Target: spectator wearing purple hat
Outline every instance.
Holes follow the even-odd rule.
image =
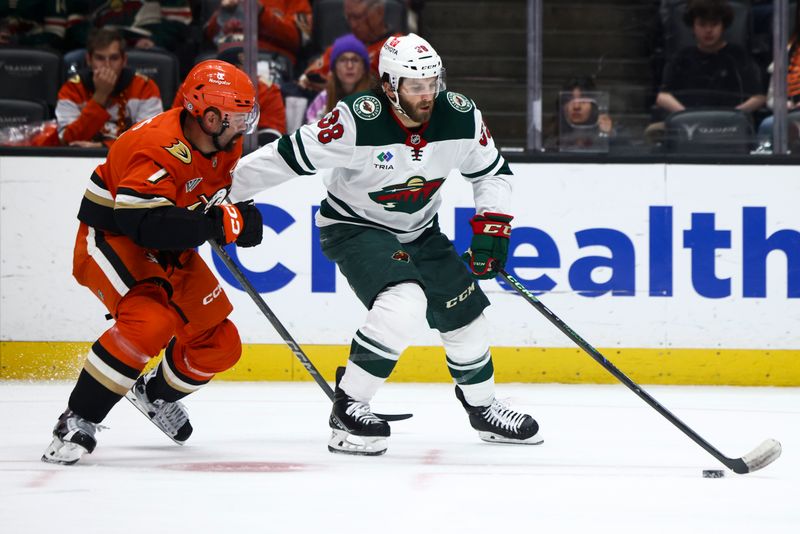
[[[351,94],[369,89],[375,79],[369,70],[370,61],[368,52],[364,44],[352,34],[347,34],[335,40],[332,46],[330,75],[324,88],[311,103],[306,111],[305,119],[307,123],[316,121],[333,109],[338,101]]]

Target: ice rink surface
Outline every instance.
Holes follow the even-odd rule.
[[[39,459],[71,389],[71,383],[0,382],[0,532],[9,534],[232,533],[545,533],[800,533],[800,454],[800,388],[646,387],[647,391],[728,457],[741,457],[770,437],[783,443],[783,456],[762,471],[716,479],[702,478],[702,469],[726,468],[623,386],[498,384],[498,396],[535,415],[546,443],[537,447],[481,443],[448,385],[387,384],[373,401],[373,410],[386,413],[413,412],[413,419],[393,423],[388,452],[381,457],[352,457],[327,452],[329,403],[315,383],[213,383],[186,400],[195,430],[186,447],[174,445],[124,399],[104,422],[95,452],[71,467],[43,464]]]

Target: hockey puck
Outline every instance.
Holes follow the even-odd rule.
[[[725,474],[723,470],[703,470],[701,475],[705,478],[723,478]]]

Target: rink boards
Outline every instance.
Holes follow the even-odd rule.
[[[687,384],[800,385],[800,214],[796,207],[800,192],[797,168],[788,166],[515,164],[512,241],[508,269],[569,325],[631,377],[642,383]],[[0,378],[74,377],[91,342],[108,326],[101,303],[70,277],[77,208],[96,160],[81,158],[0,157],[0,293]],[[265,241],[260,247],[232,251],[250,280],[326,377],[346,359],[350,338],[363,321],[364,311],[337,270],[320,253],[312,218],[325,192],[318,175],[294,180],[255,197],[265,218]],[[481,282],[493,305],[488,309],[498,382],[609,382],[615,380],[509,289],[495,281]],[[223,377],[234,380],[302,380],[308,375],[247,296],[205,246],[200,249],[234,304],[233,318],[245,343],[243,359]],[[404,354],[392,379],[412,381],[449,381],[435,331],[418,332],[418,343]],[[471,187],[455,172],[443,184],[440,225],[462,251],[470,241]]]

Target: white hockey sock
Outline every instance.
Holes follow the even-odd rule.
[[[340,383],[340,387],[350,396],[362,402],[369,402],[380,386],[391,373],[401,353],[410,344],[413,334],[426,326],[425,319],[427,300],[420,286],[412,282],[406,282],[384,289],[377,297],[367,315],[365,324],[356,332],[351,347],[351,352],[346,372]]]
[[[488,344],[489,326],[485,317],[482,313],[478,318],[462,328],[440,333],[446,352],[448,368],[455,382],[461,389],[467,402],[473,406],[487,406],[493,401],[495,393],[493,365]]]

